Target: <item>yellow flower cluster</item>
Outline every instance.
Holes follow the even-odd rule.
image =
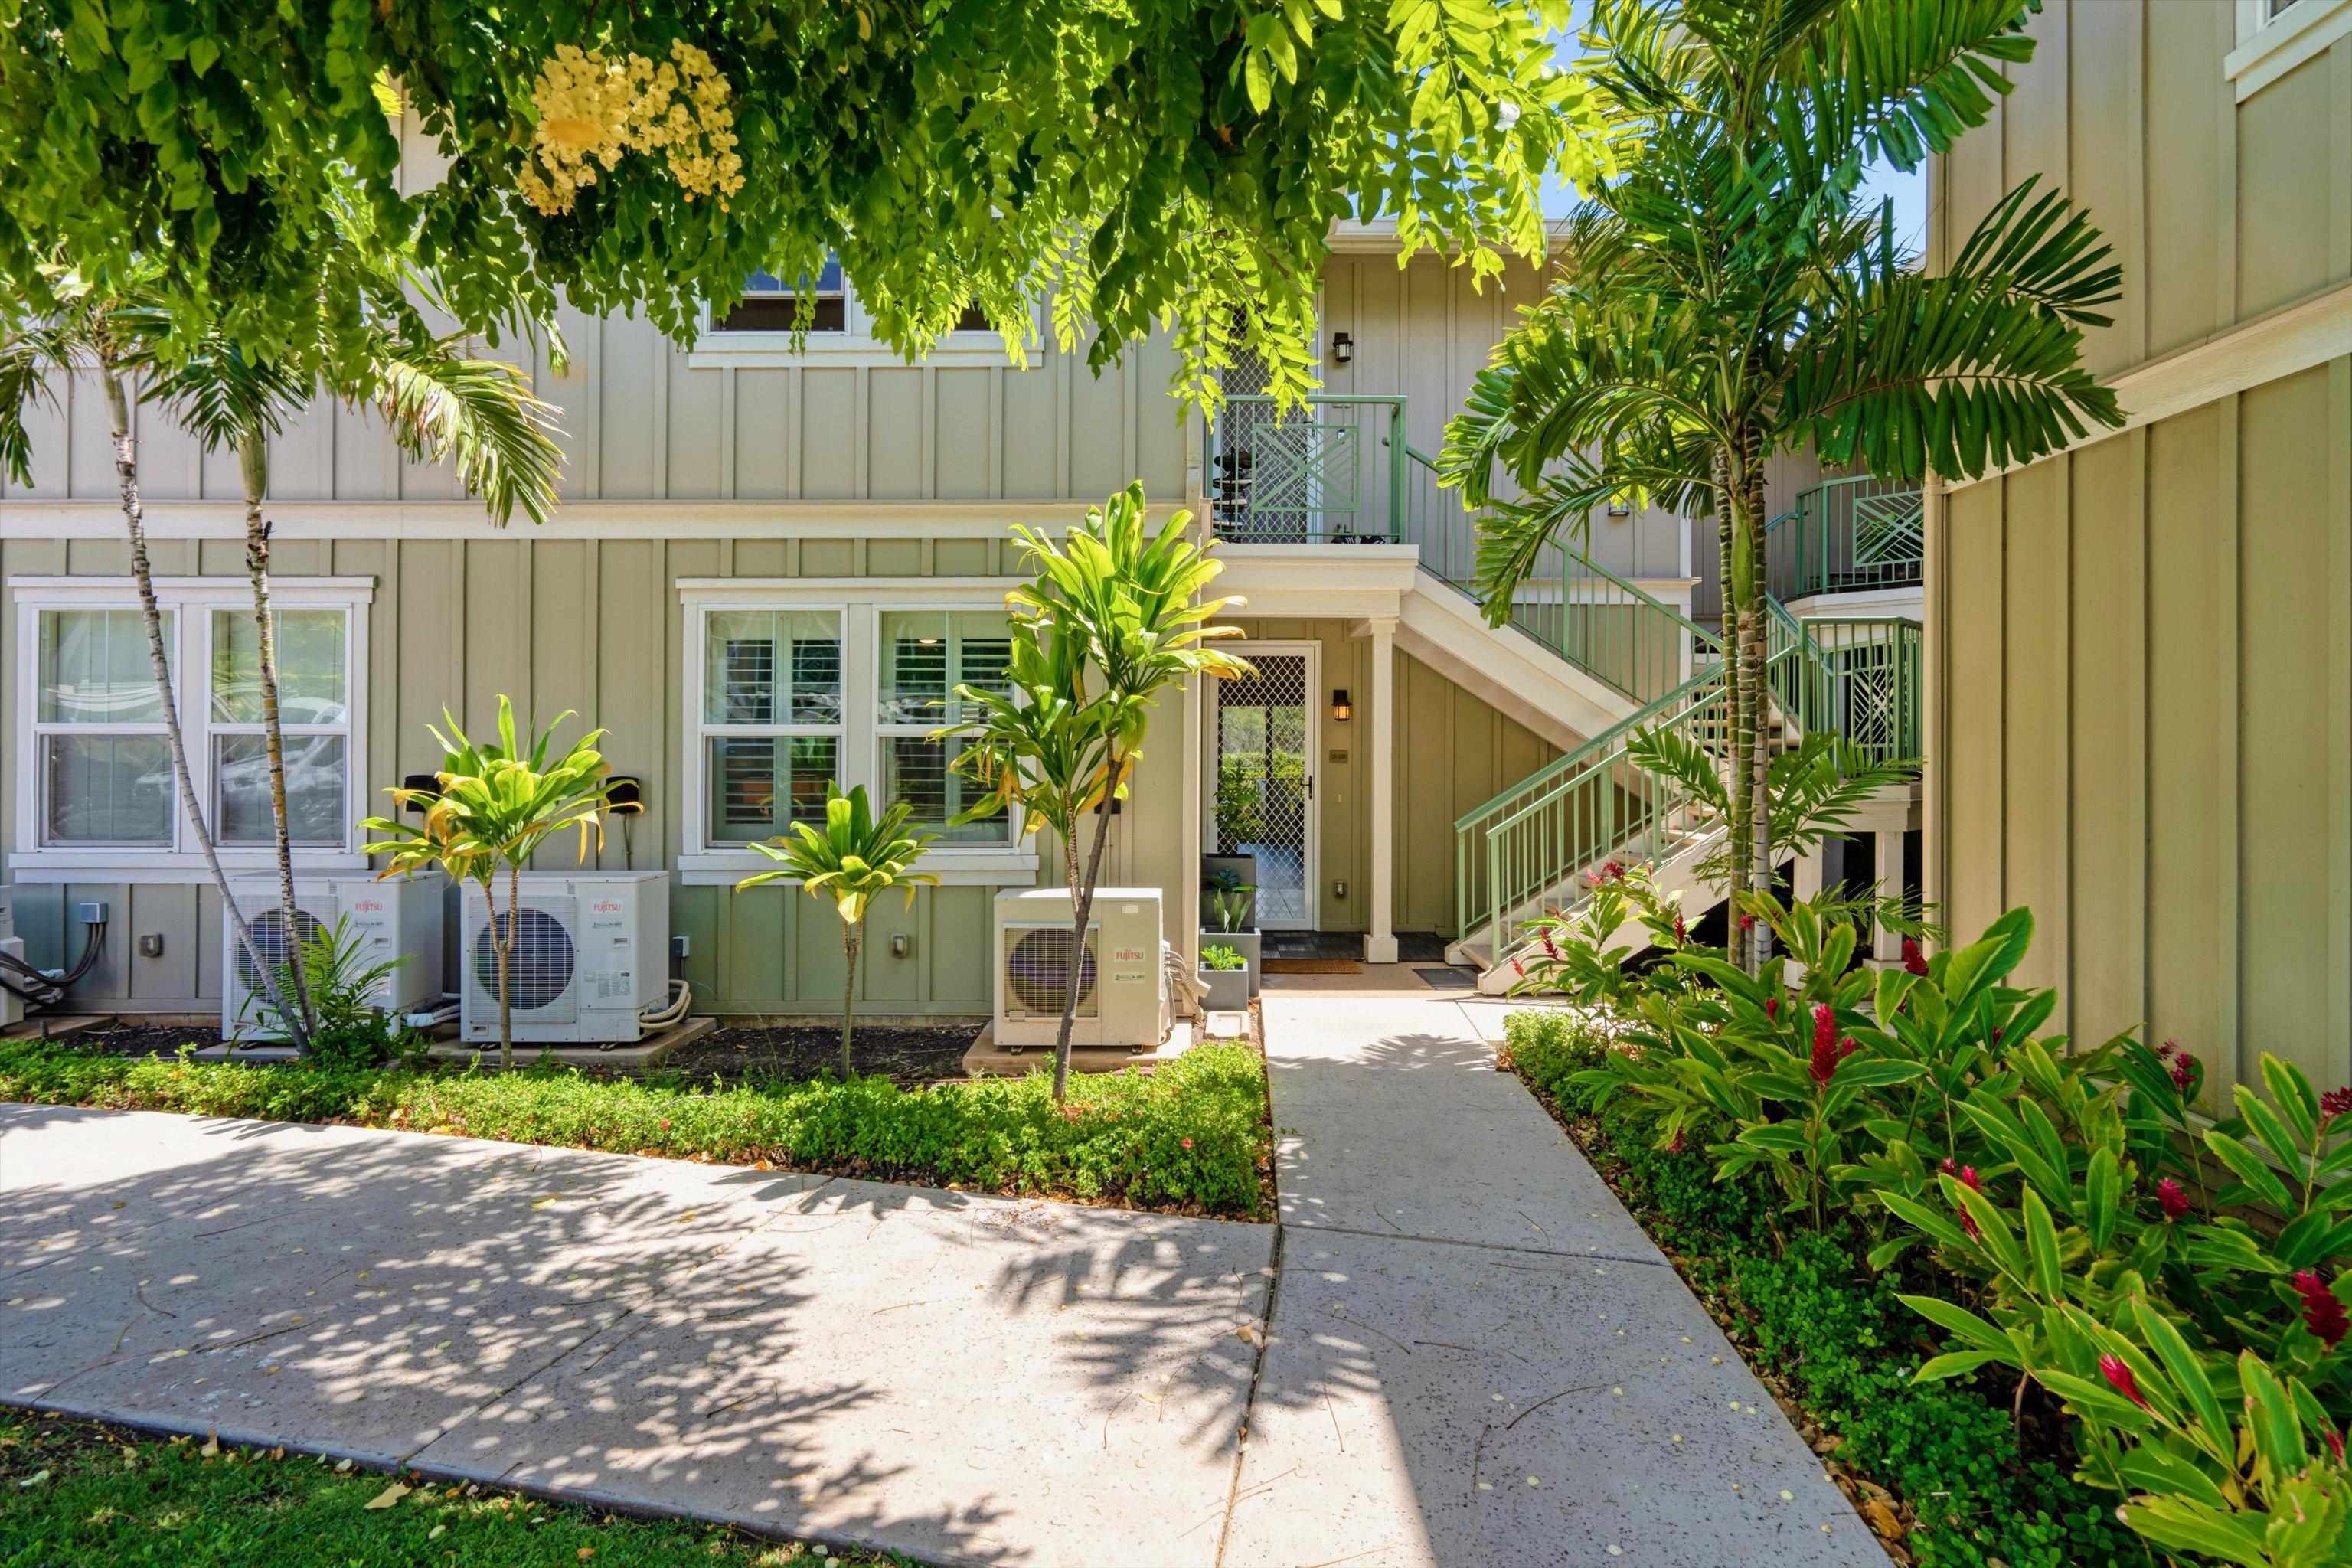
[[[715,193],[721,207],[744,184],[727,81],[704,50],[682,41],[673,41],[670,60],[658,64],[634,52],[616,61],[597,51],[562,44],[539,74],[533,95],[539,116],[532,148],[518,174],[518,188],[539,211],[551,216],[572,210],[579,188],[595,183],[599,168],[613,170],[625,152],[663,153],[671,174],[690,199]]]

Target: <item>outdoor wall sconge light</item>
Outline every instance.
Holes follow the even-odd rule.
[[[1628,518],[1633,514],[1630,503],[1622,500],[1612,500],[1607,506],[1607,515],[1613,519]]]
[[[438,773],[413,773],[404,775],[401,785],[404,790],[437,793],[439,786]],[[422,816],[430,809],[424,801],[412,798],[404,803],[404,808],[406,812]]]
[[[1332,353],[1335,363],[1341,365],[1351,363],[1353,353],[1353,341],[1350,333],[1344,331],[1334,332],[1332,340]]]
[[[1339,722],[1346,722],[1351,720],[1353,710],[1349,692],[1345,689],[1335,689],[1332,694],[1331,708],[1332,718]]]

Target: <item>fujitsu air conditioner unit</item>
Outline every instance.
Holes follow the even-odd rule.
[[[1081,989],[1072,1038],[1075,1046],[1156,1049],[1169,1031],[1169,1005],[1162,955],[1161,893],[1159,889],[1098,889],[1090,910],[1086,949],[1078,960]],[[994,900],[994,1040],[999,1047],[1052,1047],[1056,1040],[1073,961],[1074,903],[1066,889],[1037,889],[1000,892]]]
[[[513,1039],[520,1044],[630,1044],[643,1037],[642,1014],[663,1005],[668,995],[669,877],[664,870],[625,873],[533,873],[523,876],[510,963]],[[500,1038],[499,963],[489,906],[478,883],[464,887],[460,984],[462,1037],[469,1043],[495,1043]],[[502,929],[509,916],[503,876],[497,886],[496,917]]]
[[[332,931],[341,919],[358,947],[362,968],[401,960],[375,986],[370,1002],[382,1010],[397,1014],[436,1007],[443,994],[442,932],[446,879],[436,873],[380,880],[363,876],[295,879],[295,926],[289,937],[276,877],[243,877],[231,885],[236,907],[245,918],[263,962],[276,970],[322,931]],[[261,1016],[265,997],[253,960],[229,921],[222,921],[222,1039],[232,1041],[282,1037]]]

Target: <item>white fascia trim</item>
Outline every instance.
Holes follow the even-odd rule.
[[[72,884],[211,885],[212,873],[200,853],[132,849],[114,850],[73,849],[25,851],[9,856],[8,868],[16,882],[30,884]],[[375,868],[365,856],[334,851],[296,850],[292,858],[296,876],[372,874]],[[264,850],[221,850],[222,869],[232,877],[271,873],[277,867],[274,852]]]
[[[1412,545],[1219,545],[1215,553],[1226,569],[1210,586],[1212,595],[1240,600],[1227,610],[1227,616],[1360,619],[1399,616],[1402,595],[1412,587],[1419,552]]]
[[[966,849],[933,849],[921,856],[915,869],[937,876],[943,886],[1026,886],[1034,882],[1039,861],[1035,852],[1025,849],[982,847]],[[776,868],[776,863],[751,850],[724,849],[682,853],[676,858],[675,868],[685,886],[732,886],[746,877]],[[796,879],[785,879],[772,885],[793,889],[800,885]]]
[[[2261,0],[2240,0],[2239,35],[2242,41],[2224,58],[2224,75],[2233,85],[2235,100],[2240,103],[2327,48],[2336,40],[2352,33],[2352,0],[2301,0],[2263,22]]]
[[[72,604],[99,600],[116,601],[137,591],[131,577],[17,575],[7,578],[6,585],[23,603],[46,605]],[[271,601],[279,606],[325,605],[340,607],[372,605],[377,579],[372,576],[335,577],[280,577],[273,574],[270,580]],[[245,576],[175,577],[152,578],[155,593],[177,604],[248,605],[252,603],[252,586]]]
[[[853,597],[877,609],[903,607],[1003,609],[1003,595],[1032,581],[1024,576],[910,578],[869,576],[850,578],[677,578],[675,584],[682,604],[692,605],[821,607],[838,610],[845,608],[845,597]]]
[[[1808,595],[1788,603],[1785,606],[1795,618],[1871,618],[1888,617],[1924,619],[1924,587],[1915,585]]]
[[[2126,411],[2126,422],[2116,429],[2095,428],[2036,461],[2042,461],[2204,405],[2228,395],[2261,385],[2352,353],[2352,283],[2338,283],[2106,380]],[[1990,481],[2030,465],[2017,464],[1992,469],[1974,479],[1941,479],[1947,492]]]
[[[1101,502],[1080,500],[913,500],[909,501],[803,500],[673,501],[648,500],[566,502],[545,524],[499,529],[476,502],[310,501],[270,507],[274,539],[415,540],[505,537],[565,540],[728,538],[740,540],[866,539],[1002,539],[1013,522],[1025,523],[1050,536],[1063,533]],[[0,539],[46,540],[121,539],[124,531],[119,506],[111,501],[0,499]],[[243,539],[245,527],[242,503],[166,500],[145,503],[146,530],[152,539]],[[1180,510],[1198,510],[1198,500],[1150,502],[1146,518],[1160,525]]]

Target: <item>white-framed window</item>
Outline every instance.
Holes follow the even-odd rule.
[[[1013,831],[1009,814],[1002,810],[964,824],[954,821],[984,793],[951,765],[963,746],[956,740],[932,738],[941,729],[976,716],[955,695],[961,685],[1003,693],[1009,688],[1010,618],[1003,608],[881,607],[877,614],[878,687],[876,722],[877,809],[903,802],[910,807],[910,825],[938,833],[942,843],[1005,845]]]
[[[804,280],[789,281],[764,270],[752,273],[732,309],[705,312],[702,331],[688,358],[689,367],[743,366],[764,368],[808,362],[898,366],[906,363],[901,353],[874,335],[872,319],[837,258],[830,257],[817,273]],[[937,340],[924,363],[1009,363],[1004,342],[977,306],[966,308],[955,327]],[[1037,363],[1044,327],[1041,310],[1033,313],[1026,344],[1032,364]],[[796,330],[805,313],[807,334],[795,345]]]
[[[2224,72],[2233,85],[2235,100],[2242,101],[2328,48],[2335,40],[2352,33],[2352,0],[2236,0],[2236,46],[2226,58]]]
[[[12,868],[27,879],[121,871],[142,879],[203,876],[201,855],[182,807],[143,618],[127,580],[16,578],[8,584],[18,604],[18,744],[25,769]],[[284,579],[272,584],[289,823],[299,863],[315,870],[361,868],[355,821],[366,812],[364,740],[366,610],[373,598],[373,579]],[[259,867],[272,860],[274,834],[258,672],[258,637],[243,579],[158,579],[165,658],[196,792],[225,864]]]
[[[943,835],[925,854],[922,868],[952,884],[1027,884],[1037,860],[1006,814],[949,827],[979,791],[949,766],[961,745],[930,735],[959,719],[956,686],[1002,686],[1009,659],[1009,626],[1003,594],[1018,580],[927,578],[887,584],[867,580],[684,579],[677,585],[686,610],[683,707],[696,717],[685,748],[684,824],[677,868],[687,883],[726,883],[770,865],[750,846],[784,834],[795,819],[821,826],[827,784],[866,786],[878,809],[903,797],[919,825]]]

